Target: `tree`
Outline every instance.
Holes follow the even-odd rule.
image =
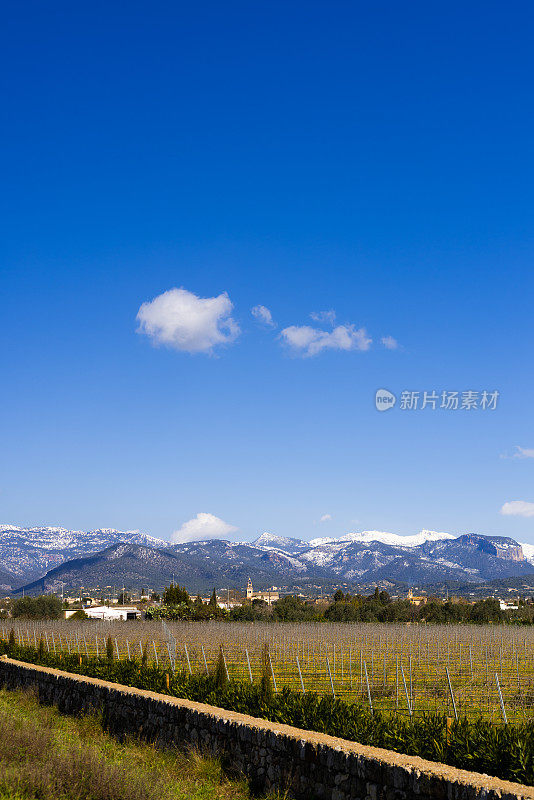
[[[351,622],[361,620],[361,610],[359,606],[354,604],[351,602],[339,602],[339,601],[330,605],[326,610],[324,615],[326,620],[333,622]]]
[[[269,702],[272,697],[273,692],[271,670],[271,663],[268,643],[265,642],[262,649],[261,664],[260,695],[265,703]]]
[[[344,595],[342,590],[341,589],[337,589],[333,596],[334,603],[335,602],[342,602],[344,599]]]
[[[76,612],[69,617],[69,621],[77,621],[89,619],[88,615],[86,613],[83,609],[78,609]]]
[[[191,601],[190,597],[185,587],[181,587],[171,582],[170,587],[166,587],[163,593],[163,603],[166,605],[178,605],[182,603],[189,605]]]
[[[210,598],[209,605],[212,608],[217,608],[218,606],[217,601],[216,590],[214,587],[212,594]]]
[[[37,597],[32,597],[26,596],[15,601],[13,605],[13,617],[32,619],[57,619],[61,617],[62,613],[62,605],[61,600],[54,595],[42,595]]]
[[[241,606],[236,606],[230,611],[229,616],[230,619],[238,621],[246,621],[267,620],[272,618],[273,611],[273,607],[260,600],[251,602],[246,600]]]
[[[490,598],[477,602],[471,607],[470,620],[477,623],[500,622],[505,616],[501,611],[499,601],[493,598]]]
[[[215,684],[217,689],[222,689],[227,685],[228,679],[224,657],[222,648],[222,644],[219,650],[219,654],[217,663],[215,671]]]
[[[273,617],[278,620],[283,621],[291,621],[310,620],[316,617],[314,607],[306,605],[306,603],[298,597],[294,595],[288,595],[276,602],[273,607]]]

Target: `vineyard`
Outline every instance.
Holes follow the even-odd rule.
[[[145,652],[145,660],[170,671],[202,676],[212,672],[222,652],[227,677],[246,683],[258,683],[262,673],[262,654],[268,644],[269,667],[275,692],[287,687],[299,692],[330,696],[366,707],[370,710],[412,716],[433,712],[451,717],[481,717],[496,724],[531,721],[534,705],[534,631],[530,628],[494,625],[484,626],[429,626],[353,624],[249,624],[138,622],[15,622],[0,627],[0,636],[6,640],[13,627],[17,644],[36,648],[42,638],[44,650],[52,654],[66,653],[102,657],[106,652],[106,644],[111,638],[114,660],[140,659]]]

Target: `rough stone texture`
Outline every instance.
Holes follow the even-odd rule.
[[[163,747],[194,747],[222,758],[228,770],[247,776],[257,790],[287,789],[293,797],[309,800],[490,800],[534,800],[534,788],[520,785],[413,757],[259,719],[210,706],[12,660],[4,656],[0,658],[0,685],[8,689],[29,688],[36,690],[41,702],[56,705],[64,713],[79,714],[95,710],[103,711],[106,728],[116,736],[138,735]]]

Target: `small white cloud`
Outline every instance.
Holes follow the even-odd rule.
[[[501,507],[500,514],[505,515],[527,517],[534,517],[534,503],[518,500],[507,502]]]
[[[518,459],[525,459],[534,458],[534,449],[524,448],[519,446],[515,446],[515,452],[513,452],[511,456],[502,456],[506,458],[506,457]]]
[[[238,530],[238,528],[225,522],[221,519],[210,513],[200,512],[192,519],[184,523],[178,530],[174,531],[171,537],[171,541],[175,543],[184,543],[184,542],[223,538],[232,533]]]
[[[365,351],[369,349],[372,342],[364,328],[356,329],[355,325],[339,325],[330,332],[307,326],[290,326],[282,330],[280,335],[283,340],[295,353],[304,357],[314,356],[326,349],[342,350],[347,351],[356,350]]]
[[[381,338],[381,342],[384,347],[389,350],[395,350],[399,348],[398,341],[394,337],[390,336],[386,336]]]
[[[274,321],[272,317],[271,311],[266,307],[262,305],[255,305],[251,310],[251,314],[260,322],[270,327],[276,327],[276,323]]]
[[[317,322],[329,324],[333,326],[335,322],[336,317],[336,313],[333,309],[328,311],[314,312],[310,312],[310,318]]]
[[[327,522],[332,520],[332,515],[327,513],[321,516],[319,522],[324,523],[322,522]]]
[[[172,288],[150,301],[142,304],[136,317],[139,323],[137,332],[148,335],[155,345],[165,345],[177,350],[192,353],[211,353],[215,346],[232,343],[240,333],[239,327],[231,315],[233,306],[226,292],[212,298],[202,298],[182,288]]]

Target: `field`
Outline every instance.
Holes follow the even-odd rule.
[[[136,742],[119,743],[104,733],[97,717],[70,718],[62,716],[54,709],[41,707],[34,698],[22,693],[0,691],[0,800],[136,800],[141,797],[145,800],[231,800],[245,800],[251,796],[245,783],[226,779],[217,760],[203,758],[195,754],[163,753],[147,745]]]
[[[334,695],[378,710],[416,716],[425,711],[443,712],[450,716],[480,716],[497,723],[530,721],[534,708],[534,632],[531,628],[494,625],[484,626],[437,626],[350,624],[173,623],[139,622],[15,622],[0,628],[0,635],[5,639],[13,626],[18,643],[36,646],[42,636],[45,649],[90,655],[103,655],[108,637],[112,639],[115,658],[139,658],[145,648],[150,660],[173,671],[183,670],[187,673],[206,673],[215,665],[221,646],[229,677],[244,681],[258,681],[261,673],[261,656],[264,645],[268,644],[275,691],[287,686],[300,691]]]

